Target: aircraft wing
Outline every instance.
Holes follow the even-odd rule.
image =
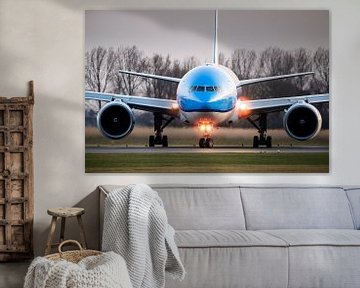
[[[158,79],[161,80],[178,83],[181,81],[181,78],[177,78],[173,77],[163,76],[151,74],[143,73],[136,72],[123,70],[119,70],[120,73],[132,75],[148,78]]]
[[[312,75],[315,73],[313,72],[302,72],[304,73],[299,73],[291,74],[276,76],[267,77],[250,79],[246,80],[241,80],[236,84],[237,88],[249,85],[265,82],[284,79],[295,77],[310,75]]]
[[[288,97],[274,98],[265,99],[245,100],[239,100],[238,111],[241,118],[245,118],[254,114],[269,113],[283,110],[288,108],[294,104],[300,102],[304,102],[312,104],[325,103],[329,102],[329,94],[318,94],[316,95],[292,96]]]
[[[314,72],[304,72],[300,73],[290,74],[285,75],[266,77],[250,79],[245,80],[241,80],[237,83],[236,87],[238,88],[244,86],[260,83],[265,82],[284,79],[295,77],[310,75],[314,75]],[[123,70],[119,70],[119,74],[120,73],[137,76],[162,80],[172,82],[179,83],[181,80],[181,78],[171,77],[158,75],[143,73],[136,72]]]
[[[108,102],[117,101],[123,102],[132,108],[152,112],[158,112],[175,117],[177,117],[179,113],[178,105],[175,100],[163,99],[155,98],[140,96],[135,96],[123,95],[107,93],[103,93],[90,91],[85,91],[85,100],[95,100]]]

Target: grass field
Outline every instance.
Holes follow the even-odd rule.
[[[161,172],[168,173],[176,172],[183,173],[205,172],[252,173],[329,173],[329,153],[284,153],[240,154],[236,153],[206,154],[183,153],[179,154],[171,153],[144,153],[128,154],[124,153],[118,154],[107,153],[109,154],[86,153],[85,158],[85,172],[92,173],[141,172],[152,172],[157,173]]]
[[[154,133],[152,127],[141,127],[135,126],[135,128],[129,136],[119,140],[114,140],[108,139],[102,136],[96,127],[86,127],[85,132],[85,143],[86,147],[116,146],[120,147],[131,146],[140,146],[144,147],[148,145],[148,136]],[[243,146],[251,146],[252,142],[253,136],[257,135],[257,131],[253,129],[227,128],[223,127],[215,130],[212,136],[214,140],[215,145]],[[267,135],[271,135],[273,140],[273,146],[308,146],[329,146],[329,134],[328,130],[323,130],[315,138],[308,141],[300,142],[290,138],[283,129],[278,129],[276,130],[269,130]],[[197,128],[178,128],[168,127],[165,131],[169,138],[169,146],[198,146],[198,142],[201,136],[198,132]]]

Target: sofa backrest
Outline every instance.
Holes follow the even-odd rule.
[[[354,229],[355,227],[349,201],[345,192],[342,188],[318,187],[303,187],[299,188],[279,187],[241,187],[241,195],[244,211],[247,230],[278,229]]]
[[[246,229],[239,187],[237,186],[230,187],[202,186],[156,186],[152,185],[153,189],[156,190],[163,201],[165,209],[167,213],[169,223],[177,230],[242,230]]]
[[[163,202],[169,222],[176,230],[236,230],[297,229],[360,229],[360,188],[347,190],[337,187],[283,187],[222,185],[188,185],[151,185],[153,189],[157,191]],[[100,190],[109,194],[120,186],[107,185],[101,186]]]

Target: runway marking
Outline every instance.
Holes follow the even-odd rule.
[[[229,153],[252,154],[262,154],[285,153],[324,153],[329,152],[329,147],[319,146],[280,147],[268,148],[237,147],[229,146],[209,148],[185,147],[180,146],[178,147],[169,147],[165,148],[161,147],[96,147],[87,147],[85,150],[86,153],[116,153],[120,154],[123,153],[127,154],[136,153],[156,153],[160,154],[173,153],[187,153],[206,154]]]

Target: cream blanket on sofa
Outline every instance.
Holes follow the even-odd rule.
[[[140,184],[139,185],[129,186],[110,193],[105,202],[104,227],[103,233],[102,248],[103,251],[113,251],[121,255],[126,261],[131,281],[134,288],[156,288],[165,286],[165,271],[169,273],[176,279],[182,280],[185,274],[174,239],[174,229],[168,224],[166,213],[164,209],[162,201],[156,191],[152,190],[148,185]]]

